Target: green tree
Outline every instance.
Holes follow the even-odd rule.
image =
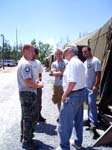
[[[44,45],[44,43],[40,41],[37,43],[36,39],[33,39],[31,42],[31,43],[36,49],[37,47],[39,51],[38,58],[41,62],[43,62],[45,57],[49,56],[51,54],[52,48],[50,45],[51,44],[45,43]]]
[[[12,48],[11,55],[11,59],[16,60],[16,61],[20,59],[22,55],[21,50],[19,48],[17,52],[17,48],[15,46]]]
[[[6,39],[4,42],[4,51],[2,51],[2,58],[4,55],[4,59],[11,59],[11,49],[12,49],[8,41]]]
[[[32,45],[36,48],[37,48],[37,44],[36,39],[34,39],[31,41],[31,45]]]
[[[51,48],[50,44],[46,43],[44,44],[43,42],[39,41],[38,45],[39,53],[39,57],[40,61],[42,61],[43,62],[45,58],[46,57],[47,57],[51,54],[52,50],[52,46]]]

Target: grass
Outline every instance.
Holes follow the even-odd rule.
[[[88,106],[85,102],[84,105],[84,109],[86,109],[87,111],[88,107]]]
[[[98,105],[100,101],[99,95],[96,100],[96,104]],[[85,102],[84,105],[84,109],[86,109],[87,111],[88,107],[88,106]]]

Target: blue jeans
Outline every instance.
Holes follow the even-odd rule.
[[[59,134],[60,138],[60,146],[62,150],[70,150],[70,147],[69,140],[71,136],[72,131],[73,127],[75,132],[74,131],[75,142],[77,146],[81,146],[83,138],[83,105],[85,98],[86,94],[86,90],[84,88],[84,90],[77,92],[73,92],[70,94],[68,96],[65,101],[61,107],[60,116]]]
[[[90,89],[89,88],[85,89],[87,90],[87,97],[86,102],[88,105],[88,117],[90,121],[91,122],[95,125],[97,125],[97,112],[96,99],[98,93],[92,93],[94,92]]]

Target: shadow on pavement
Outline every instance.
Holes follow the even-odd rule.
[[[34,140],[35,144],[37,145],[39,150],[54,150],[54,147],[53,147],[49,145],[45,144],[42,142],[38,140]]]
[[[86,147],[88,148],[82,147],[81,150],[93,150],[92,147]]]
[[[45,123],[39,123],[36,128],[36,131],[34,132],[41,133],[45,133],[49,135],[57,135],[56,126],[51,124]]]

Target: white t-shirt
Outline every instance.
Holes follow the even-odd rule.
[[[35,80],[39,78],[39,74],[42,73],[43,69],[41,62],[39,60],[35,60],[33,61],[29,61],[32,67],[34,78]]]
[[[76,84],[74,88],[73,87],[73,91],[84,88],[85,86],[86,79],[85,76],[85,68],[83,63],[77,56],[73,56],[69,62],[68,61],[68,65],[67,65],[63,75],[63,87],[64,91],[67,89],[69,81],[70,82],[75,82]]]
[[[95,57],[90,58],[92,59],[87,59],[84,63],[85,67],[86,81],[86,86],[91,89],[92,89],[93,86],[95,82],[96,78],[96,73],[97,71],[101,71],[101,63],[99,59]]]

